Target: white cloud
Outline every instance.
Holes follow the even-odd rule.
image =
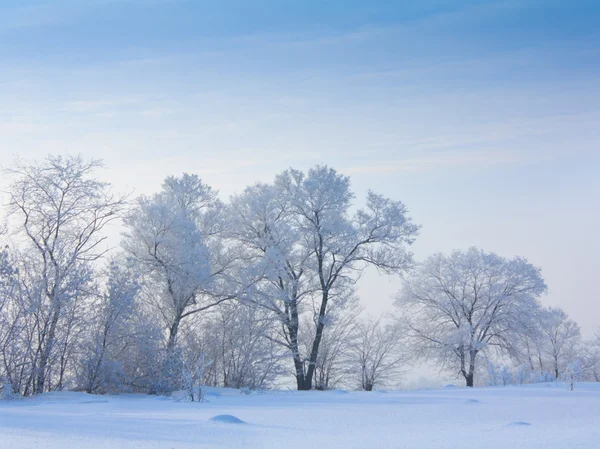
[[[160,118],[166,115],[168,115],[174,112],[173,109],[160,107],[152,107],[154,108],[147,109],[142,111],[142,115],[153,118]]]
[[[376,164],[371,164],[356,166],[349,166],[341,169],[342,172],[349,174],[376,174],[402,172],[414,172],[432,170],[454,166],[479,165],[491,165],[513,163],[519,162],[521,160],[517,155],[506,152],[481,152],[477,153],[440,153],[430,156],[397,160],[392,160]]]

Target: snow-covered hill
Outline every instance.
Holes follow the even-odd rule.
[[[297,448],[416,449],[532,449],[599,448],[600,444],[600,384],[579,384],[573,392],[561,384],[551,385],[467,389],[455,388],[402,392],[298,392],[286,391],[243,394],[236,390],[210,389],[204,403],[187,403],[176,399],[141,395],[97,396],[70,392],[50,393],[35,398],[13,401],[0,401],[0,449],[63,449],[136,448],[153,449],[208,448],[293,449]]]

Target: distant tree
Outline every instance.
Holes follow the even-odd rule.
[[[521,365],[530,373],[536,373],[541,376],[549,375],[550,366],[545,353],[545,336],[542,330],[542,321],[543,309],[539,308],[531,317],[527,322],[527,327],[520,332],[509,349],[510,355],[516,363]]]
[[[518,369],[516,376],[513,372],[509,366],[505,364],[496,364],[491,361],[488,362],[486,384],[489,386],[505,385],[504,386],[514,383],[515,379],[519,374]]]
[[[381,318],[376,320],[369,318],[358,324],[357,329],[358,337],[350,350],[350,365],[353,376],[362,390],[369,391],[392,382],[397,383],[402,372],[403,364],[407,360],[406,353],[402,351],[402,337],[399,326],[384,323]]]
[[[360,324],[359,315],[362,310],[353,300],[346,307],[330,317],[327,333],[324,334],[317,359],[314,380],[314,388],[320,390],[327,390],[348,384],[349,379],[354,372],[353,360],[353,350],[359,343],[359,334]],[[312,332],[317,327],[312,323],[307,323],[303,328],[311,333],[302,339],[308,350],[314,336]]]
[[[478,353],[489,348],[506,350],[512,346],[518,334],[526,330],[526,323],[539,307],[536,299],[547,290],[539,270],[522,258],[505,259],[495,254],[472,248],[464,252],[456,251],[448,256],[441,254],[433,255],[420,265],[406,278],[403,291],[397,301],[409,328],[418,356],[435,358],[445,367],[455,370],[464,377],[467,386],[473,387]]]
[[[557,380],[564,374],[569,365],[575,362],[578,358],[577,351],[581,341],[579,326],[573,320],[569,319],[567,314],[562,310],[557,308],[549,308],[544,310],[541,315],[541,329],[544,336],[544,343],[542,350],[549,361],[554,376]]]
[[[183,388],[187,395],[187,399],[192,402],[201,402],[204,397],[204,393],[202,387],[205,376],[205,371],[214,362],[210,361],[206,361],[205,354],[201,352],[188,357],[182,357],[182,382]]]
[[[583,343],[582,348],[583,369],[586,380],[592,380],[590,381],[600,382],[600,330],[592,339]]]
[[[537,381],[546,381],[555,380],[563,376],[568,365],[576,360],[581,359],[584,349],[581,344],[580,330],[578,325],[562,310],[557,308],[540,308],[536,311],[531,313],[527,328],[521,332],[511,350],[511,354],[517,362],[526,364],[532,373],[536,373]]]
[[[216,309],[212,320],[206,327],[206,331],[211,334],[213,342],[217,345],[214,362],[220,374],[220,384],[225,387],[235,388],[264,389],[275,381],[276,377],[282,374],[282,348],[269,337],[272,333],[272,321],[264,309],[253,307],[236,301],[222,304]]]
[[[583,380],[583,365],[581,360],[575,360],[567,365],[564,372],[564,376],[565,380],[569,386],[570,390],[573,391],[577,383]]]

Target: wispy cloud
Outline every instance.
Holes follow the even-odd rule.
[[[122,97],[124,98],[102,99],[89,99],[72,101],[66,104],[63,108],[64,111],[81,113],[96,112],[105,112],[109,109],[117,109],[123,106],[135,104],[140,102],[140,99],[133,97]]]
[[[170,114],[174,112],[174,110],[169,108],[157,107],[152,107],[154,108],[147,109],[142,111],[142,115],[153,118],[160,118]]]
[[[357,166],[348,166],[341,169],[342,172],[352,175],[359,174],[385,174],[401,172],[417,172],[434,170],[444,168],[462,166],[481,165],[488,166],[492,165],[516,163],[523,160],[518,155],[505,152],[482,152],[478,153],[462,153],[448,154],[446,153],[417,158],[412,158],[392,160],[375,164],[369,164]]]

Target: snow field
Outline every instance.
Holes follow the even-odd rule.
[[[13,401],[0,401],[0,449],[57,449],[144,448],[151,449],[210,448],[293,449],[297,448],[392,449],[565,449],[569,448],[596,449],[600,447],[600,384],[581,384],[572,392],[562,384],[471,389],[459,388],[397,392],[307,392],[277,391],[242,394],[237,390],[209,388],[204,403],[185,402],[177,399],[142,395],[96,396],[71,392],[48,393],[38,397]]]

